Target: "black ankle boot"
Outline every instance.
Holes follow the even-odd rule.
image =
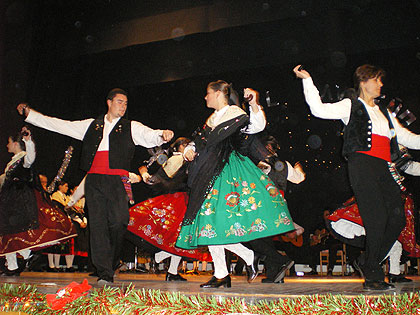
[[[254,254],[254,259],[252,264],[246,266],[247,276],[247,280],[249,283],[253,281],[258,275],[258,266],[260,258],[258,255]]]
[[[179,274],[174,275],[168,272],[167,272],[166,276],[165,281],[186,281],[188,280],[184,278]]]
[[[221,286],[229,288],[231,287],[231,279],[229,275],[227,275],[227,276],[221,279],[217,279],[217,278],[213,276],[209,281],[205,283],[200,285],[200,287],[205,288],[217,288]]]
[[[388,275],[389,283],[402,283],[411,282],[414,280],[405,277],[402,275],[401,274],[397,275],[390,274]]]

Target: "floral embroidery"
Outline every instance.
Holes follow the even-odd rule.
[[[240,205],[241,207],[245,207],[249,204],[248,201],[249,200],[244,199],[240,201]]]
[[[153,207],[152,214],[158,216],[158,217],[162,217],[165,216],[166,212],[164,209],[154,208]]]
[[[211,192],[212,195],[216,195],[220,192],[216,189],[212,189]]]
[[[133,226],[135,221],[133,217],[130,216],[130,217],[129,221],[128,226]]]
[[[154,235],[151,239],[157,240],[156,241],[159,245],[163,244],[163,240],[162,235],[158,234],[160,235]]]
[[[245,181],[241,181],[243,182],[241,183],[243,187],[247,187],[248,185],[249,184]]]
[[[256,188],[256,184],[255,183],[251,183],[250,186],[253,190],[254,189]]]
[[[227,201],[226,205],[233,207],[237,206],[240,200],[240,196],[239,193],[235,192],[231,192],[225,196],[225,198]]]
[[[242,190],[242,194],[246,195],[250,194],[250,189],[248,187],[244,187]]]
[[[279,192],[276,186],[270,183],[267,186],[266,184],[266,189],[269,193],[271,197],[275,197],[279,195]]]
[[[249,230],[248,231],[249,233],[256,232],[261,232],[267,229],[267,227],[265,223],[265,221],[263,221],[259,218],[254,221],[256,222],[253,222]]]
[[[210,224],[207,224],[206,226],[201,229],[199,234],[198,237],[213,238],[217,236],[217,234],[215,230],[214,230]]]
[[[216,212],[214,211],[213,211],[209,208],[205,210],[207,211],[204,212],[204,215],[210,215]],[[202,212],[201,214],[203,215]]]
[[[282,212],[279,216],[277,220],[274,221],[276,222],[274,222],[277,228],[278,226],[279,228],[280,224],[289,225],[291,224],[291,222],[289,218],[287,217],[286,213]]]
[[[231,236],[229,235],[238,236],[243,236],[246,234],[246,230],[243,227],[239,222],[235,222],[230,228],[230,229],[226,231],[226,237]]]

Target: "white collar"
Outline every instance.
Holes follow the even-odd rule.
[[[13,164],[17,161],[23,157],[27,154],[26,151],[22,151],[14,155],[7,165],[4,172],[5,174]]]
[[[224,114],[229,108],[231,106],[227,105],[225,106],[219,110],[215,110],[215,115],[220,116]]]

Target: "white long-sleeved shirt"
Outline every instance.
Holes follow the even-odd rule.
[[[30,167],[33,163],[35,160],[36,156],[35,145],[32,139],[28,140],[23,139],[26,149],[25,148],[26,154],[24,160],[23,167],[26,168],[30,168]]]
[[[347,98],[335,103],[323,103],[318,91],[313,82],[311,77],[302,80],[305,99],[308,104],[313,115],[320,118],[327,119],[334,119],[341,120],[345,125],[349,122],[351,110],[351,100]],[[382,113],[377,105],[373,107],[369,106],[360,98],[359,99],[364,105],[372,123],[372,133],[381,136],[387,136],[390,140],[392,136],[390,131],[388,121]],[[420,149],[420,135],[415,134],[402,126],[394,116],[390,115],[397,137],[397,142],[411,149]]]
[[[31,109],[25,121],[39,127],[55,132],[71,137],[78,140],[83,140],[86,132],[90,125],[95,120],[91,118],[77,121],[69,121],[44,115]],[[133,142],[137,145],[149,148],[161,145],[165,142],[161,136],[162,136],[163,131],[158,129],[155,130],[148,127],[137,121],[131,121],[131,130]],[[103,137],[98,147],[98,151],[109,151],[109,135],[112,130],[119,120],[120,118],[113,119],[110,123],[105,116],[104,122]]]

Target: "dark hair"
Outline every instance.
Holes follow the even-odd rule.
[[[12,135],[8,137],[14,142],[18,142],[21,149],[21,150],[25,151],[26,150],[26,146],[24,141],[23,140],[23,134],[20,132],[16,134],[12,136]]]
[[[353,76],[354,84],[355,89],[359,92],[359,86],[361,82],[365,82],[373,78],[383,78],[385,75],[385,71],[382,69],[373,65],[365,64],[366,65],[359,66],[355,71]]]
[[[208,84],[208,88],[210,88],[215,91],[218,91],[222,92],[225,97],[226,100],[229,105],[239,105],[239,97],[236,91],[232,89],[232,84],[228,84],[227,82],[222,80],[218,80],[218,81],[211,82]]]
[[[191,140],[185,137],[179,137],[170,145],[170,149],[171,153],[176,152],[178,152],[181,145],[186,145],[190,143],[191,141]]]
[[[58,190],[60,186],[62,186],[66,184],[68,185],[69,184],[65,181],[61,180],[57,183],[57,186],[56,184],[57,190]]]
[[[109,100],[113,100],[113,99],[117,94],[121,94],[126,96],[127,98],[128,96],[127,92],[122,89],[118,88],[113,88],[115,89],[110,90],[108,94],[106,99]]]

